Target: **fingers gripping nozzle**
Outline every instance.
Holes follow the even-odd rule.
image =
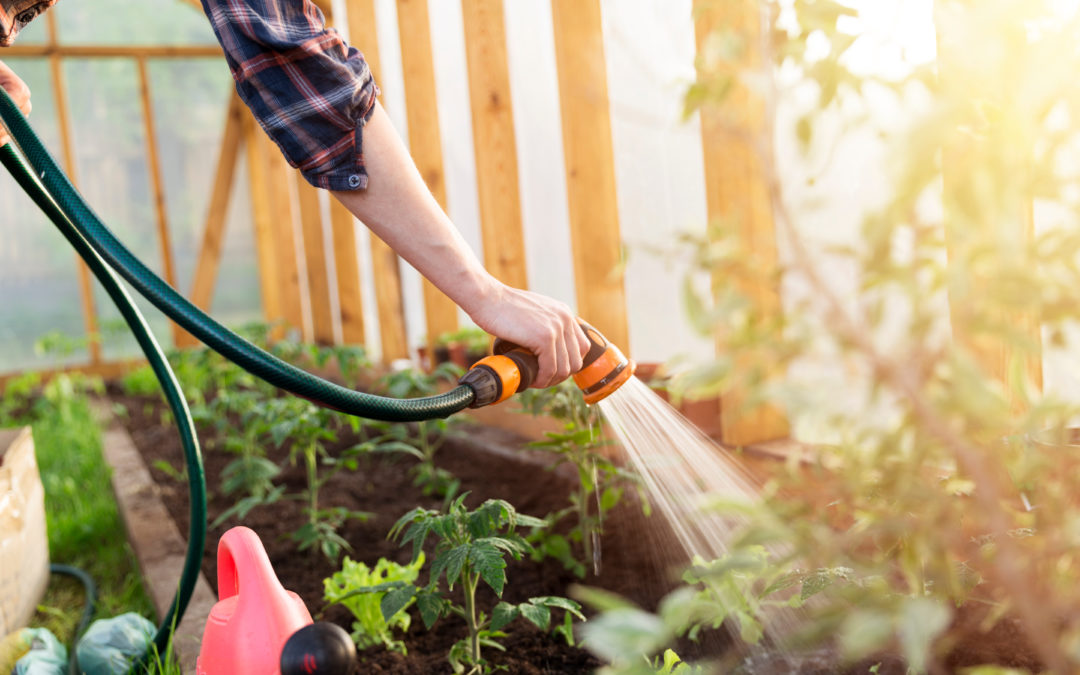
[[[476,395],[471,407],[476,408],[500,402],[529,387],[535,379],[539,368],[536,356],[523,347],[498,338],[493,345],[493,354],[476,363],[458,382],[471,386]],[[632,376],[637,365],[625,356],[598,331],[590,325],[579,319],[580,324],[590,343],[590,349],[583,358],[583,367],[572,377],[585,396],[585,402],[591,404],[603,399],[616,390]]]

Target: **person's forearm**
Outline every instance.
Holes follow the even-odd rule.
[[[483,267],[429,191],[384,110],[378,104],[363,131],[364,161],[371,180],[366,190],[332,192],[350,211],[425,277],[471,315],[478,304],[496,293],[499,285]]]

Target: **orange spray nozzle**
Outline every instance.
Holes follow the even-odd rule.
[[[537,358],[525,348],[498,338],[493,345],[493,354],[478,362],[461,378],[460,382],[471,386],[477,395],[471,407],[481,407],[506,400],[510,396],[531,386],[538,370]],[[607,397],[625,383],[635,372],[636,364],[625,356],[598,331],[587,323],[578,319],[590,343],[590,348],[584,357],[582,369],[572,377],[585,396],[585,402],[589,404],[595,403]]]

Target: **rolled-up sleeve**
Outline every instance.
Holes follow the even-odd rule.
[[[326,27],[322,12],[309,0],[202,0],[202,5],[216,33],[235,81],[237,92],[269,136],[278,145],[288,162],[314,186],[337,191],[361,189],[368,185],[363,158],[362,129],[373,110],[378,90],[365,60],[358,50],[348,46],[336,31]]]

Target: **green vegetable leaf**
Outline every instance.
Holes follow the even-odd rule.
[[[469,558],[473,568],[479,573],[481,577],[495,592],[497,596],[501,597],[506,578],[505,573],[506,564],[499,550],[489,541],[477,541],[470,546]]]
[[[543,631],[547,631],[550,625],[550,620],[551,616],[549,608],[543,605],[532,604],[531,602],[528,602],[519,604],[519,608],[523,616]]]
[[[421,592],[417,597],[417,604],[420,614],[425,626],[429,630],[444,613],[446,608],[446,603],[438,594],[427,592]]]
[[[511,604],[506,602],[499,602],[493,610],[490,626],[490,630],[498,630],[509,624],[520,615],[520,611],[517,606]]]
[[[414,586],[409,585],[387,592],[383,597],[380,603],[380,609],[385,620],[389,622],[395,614],[404,609],[413,600],[416,590]]]

